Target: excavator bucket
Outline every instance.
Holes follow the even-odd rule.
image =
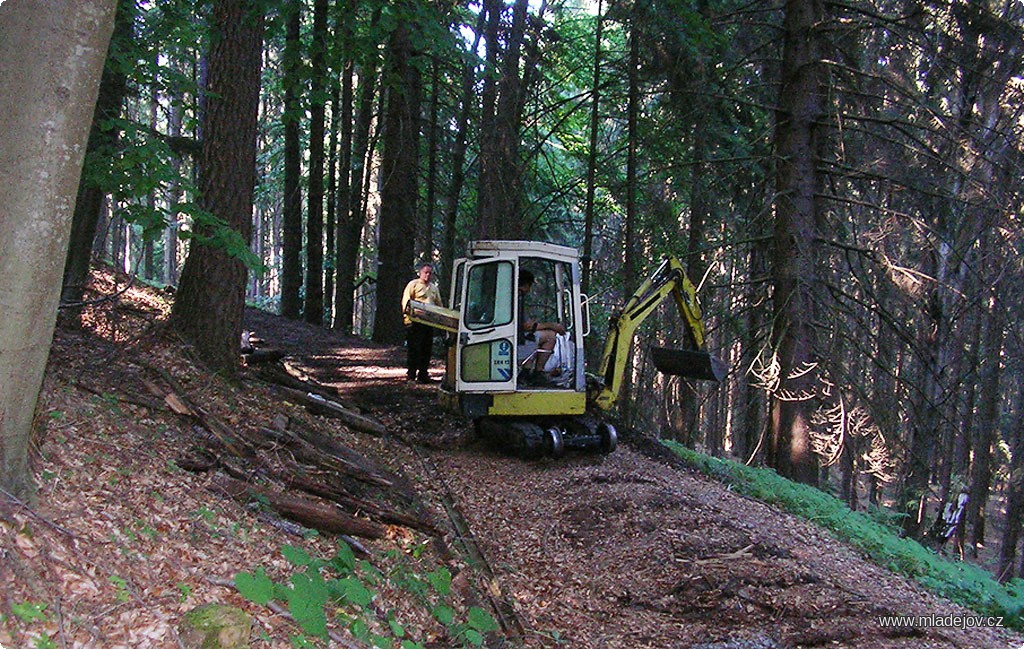
[[[725,378],[728,368],[726,364],[718,358],[708,353],[700,351],[657,347],[650,347],[650,353],[655,366],[661,373],[680,376],[697,380],[705,380],[719,382]]]

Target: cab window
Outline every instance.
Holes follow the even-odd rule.
[[[511,323],[513,318],[513,283],[514,271],[513,264],[508,260],[471,266],[467,279],[465,321],[466,328],[476,330],[501,326]]]

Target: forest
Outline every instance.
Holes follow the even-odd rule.
[[[725,382],[708,387],[657,374],[647,354],[649,345],[676,345],[686,334],[676,317],[661,312],[638,335],[619,417],[629,426],[717,457],[729,457],[835,493],[854,510],[885,509],[911,538],[927,539],[944,505],[968,496],[958,539],[967,556],[998,546],[997,579],[1024,577],[1024,415],[1021,242],[1024,171],[1024,2],[983,0],[480,0],[90,0],[74,3],[72,31],[89,47],[19,33],[33,11],[59,11],[11,0],[0,11],[1,60],[19,61],[0,75],[2,246],[0,302],[14,314],[0,328],[0,483],[13,494],[29,492],[27,433],[41,373],[38,348],[48,345],[59,297],[61,318],[76,318],[91,267],[107,263],[142,282],[175,288],[171,325],[213,369],[235,372],[245,304],[380,343],[401,344],[404,334],[399,299],[419,260],[435,263],[445,293],[451,264],[473,239],[529,239],[579,248],[598,339],[609,317],[662,255],[676,254],[699,289],[711,348],[731,367]],[[59,115],[31,89],[53,78],[30,71],[34,58],[74,76]],[[24,136],[43,123],[68,131],[81,176],[61,150],[26,143]],[[12,168],[62,172],[24,174]]]

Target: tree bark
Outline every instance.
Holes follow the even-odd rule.
[[[251,234],[263,27],[263,16],[254,0],[217,0],[212,17],[214,34],[210,54],[207,109],[204,123],[200,169],[201,206],[222,222],[220,236],[228,229],[240,236],[245,245],[249,244]],[[212,245],[194,237],[182,273],[181,284],[172,310],[171,323],[174,329],[196,349],[199,357],[213,369],[234,375],[238,368],[247,270],[243,261],[220,245]],[[214,225],[202,225],[197,235],[217,235]]]
[[[462,191],[465,179],[465,164],[469,126],[469,120],[475,101],[475,66],[470,62],[475,58],[486,23],[486,13],[482,10],[479,14],[472,44],[465,55],[470,61],[464,61],[462,72],[462,94],[458,125],[455,131],[451,164],[452,179],[449,186],[443,226],[443,241],[441,249],[441,260],[442,268],[448,270],[453,268],[454,261],[459,255],[455,252],[456,244],[457,219]],[[449,275],[448,282],[452,279]]]
[[[398,344],[404,339],[404,329],[399,301],[405,283],[412,278],[413,252],[413,238],[408,235],[416,226],[416,210],[418,191],[417,173],[419,138],[419,112],[421,93],[421,76],[413,60],[416,55],[412,38],[414,26],[403,20],[396,27],[390,38],[387,57],[386,86],[388,101],[383,127],[383,158],[381,168],[382,177],[377,294],[373,338],[375,342]]]
[[[100,213],[103,208],[104,190],[87,178],[83,178],[79,183],[64,271],[61,302],[69,305],[81,302],[89,272]],[[101,79],[86,151],[86,155],[115,147],[119,132],[105,123],[120,115],[126,91],[126,80],[122,69],[116,64],[104,68]],[[117,10],[107,58],[125,46],[133,38],[134,2],[127,0],[117,2]],[[67,314],[77,317],[81,312],[76,309]]]
[[[774,319],[773,346],[779,365],[778,389],[772,394],[770,443],[767,456],[768,464],[783,476],[812,485],[818,481],[817,461],[811,446],[811,399],[816,390],[814,366],[816,361],[814,321],[815,305],[813,293],[817,278],[815,242],[819,209],[815,198],[822,183],[816,168],[824,141],[824,129],[821,121],[825,114],[821,42],[825,8],[822,0],[787,0],[785,5],[783,58],[776,120],[775,141],[777,162],[774,249],[772,263]]]
[[[281,316],[296,320],[301,316],[302,304],[301,294],[303,269],[301,260],[302,246],[302,216],[300,132],[301,114],[300,89],[302,84],[301,63],[301,10],[303,3],[299,0],[291,0],[288,4],[285,49],[283,57],[284,112],[282,118],[284,129],[284,171],[283,228],[281,277]]]
[[[375,61],[370,65],[362,66],[359,77],[358,108],[354,125],[348,202],[347,209],[340,213],[337,253],[338,257],[336,312],[336,320],[343,331],[351,332],[354,321],[354,295],[362,229],[366,219],[366,205],[364,188],[368,185],[371,168],[370,160],[371,152],[370,141],[374,115],[374,107],[378,72]]]
[[[0,325],[0,488],[20,499],[28,498],[33,490],[29,465],[29,446],[33,417],[51,343],[76,194],[104,61],[113,28],[116,3],[112,0],[21,0],[0,6],[0,132],[0,278],[0,304],[4,305]]]
[[[1000,549],[997,575],[1000,581],[1004,583],[1017,576],[1014,571],[1017,560],[1017,547],[1021,539],[1022,525],[1024,521],[1024,391],[1019,391],[1014,404],[1009,441],[1011,456],[1007,489],[1008,493],[1005,523]]]
[[[326,76],[327,6],[327,0],[315,0],[314,4],[311,52],[311,68],[309,100],[310,112],[309,155],[310,164],[306,237],[306,283],[304,316],[306,322],[320,326],[323,322],[324,292],[323,276],[324,264],[324,218],[323,214],[324,186],[325,105],[324,90],[324,80]]]
[[[581,261],[582,269],[581,288],[584,293],[589,293],[593,250],[594,210],[596,187],[596,175],[598,155],[598,137],[600,110],[600,85],[602,52],[603,12],[603,0],[598,0],[596,16],[595,43],[593,58],[593,74],[591,87],[589,133],[589,142],[587,160],[586,193],[583,248]]]
[[[991,288],[991,293],[987,302],[989,318],[985,328],[981,369],[980,399],[978,416],[977,441],[974,450],[974,462],[972,467],[967,516],[967,522],[971,532],[970,542],[973,556],[977,556],[977,546],[985,544],[986,524],[985,513],[992,481],[992,463],[993,447],[999,435],[1002,395],[999,389],[1002,368],[1004,332],[1002,312],[998,305],[999,282]]]

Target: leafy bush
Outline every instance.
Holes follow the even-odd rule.
[[[914,579],[933,592],[987,616],[1001,616],[1008,627],[1024,629],[1024,581],[1017,579],[1006,585],[999,584],[989,573],[972,564],[948,561],[913,540],[899,537],[893,516],[886,516],[883,511],[864,513],[851,511],[842,501],[818,489],[783,478],[770,469],[750,467],[728,460],[703,455],[670,441],[662,442],[692,467],[727,484],[739,493],[773,505],[827,529],[838,539],[850,545],[881,566]]]

